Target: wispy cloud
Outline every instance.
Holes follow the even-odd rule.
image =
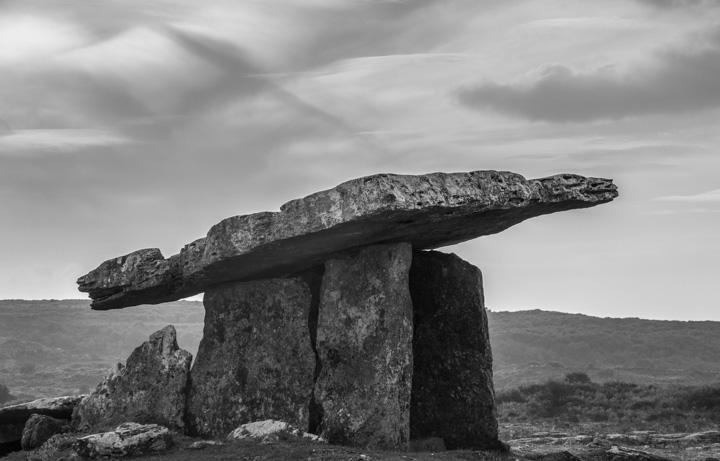
[[[28,151],[37,154],[44,152],[74,152],[80,149],[91,147],[121,145],[130,143],[134,140],[110,131],[83,129],[32,129],[30,130],[20,130],[0,136],[0,155],[26,155]]]
[[[720,203],[720,189],[716,189],[705,192],[697,194],[691,195],[684,195],[666,196],[657,198],[658,201],[680,202],[703,203]]]
[[[637,0],[639,3],[662,9],[673,8],[698,7],[720,7],[720,3],[716,0]]]

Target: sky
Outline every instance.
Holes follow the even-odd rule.
[[[606,0],[597,3],[572,0],[303,0],[1,0],[0,15],[0,299],[84,298],[74,281],[107,259],[155,246],[168,258],[226,216],[278,210],[283,203],[361,176],[379,173],[420,174],[440,171],[509,170],[531,179],[564,173],[613,178],[621,196],[610,204],[531,219],[499,234],[444,248],[482,268],[487,306],[494,311],[540,309],[609,317],[720,321],[717,289],[720,271],[720,4],[718,0]]]

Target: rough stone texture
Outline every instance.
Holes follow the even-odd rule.
[[[256,440],[263,444],[282,441],[305,439],[315,442],[326,442],[325,440],[316,435],[305,432],[285,422],[269,419],[270,420],[260,421],[244,424],[239,427],[228,434],[227,439],[232,440],[241,440],[245,439]]]
[[[92,459],[102,457],[125,457],[159,453],[169,450],[174,443],[168,428],[154,424],[143,425],[131,422],[120,425],[113,431],[89,435],[76,440],[72,447],[80,457]]]
[[[322,368],[316,383],[314,397],[321,410],[320,435],[332,442],[373,448],[406,449],[408,445],[409,429],[410,388],[412,380],[412,307],[407,283],[412,255],[410,243],[366,247],[354,258],[327,261],[321,289],[316,346]]]
[[[54,435],[64,433],[70,431],[70,421],[57,419],[43,415],[33,414],[26,423],[22,434],[21,445],[24,450],[31,450],[39,447]]]
[[[21,440],[24,428],[26,423],[33,414],[45,415],[60,419],[70,419],[74,409],[79,402],[87,396],[78,394],[77,396],[67,396],[52,398],[46,398],[38,399],[33,401],[0,408],[0,443],[16,442]]]
[[[206,287],[223,282],[242,281],[284,276],[318,265],[329,259],[344,257],[346,252],[368,244],[408,242],[418,249],[436,248],[499,232],[532,217],[578,208],[585,208],[612,201],[618,194],[611,180],[564,174],[530,181],[512,172],[476,171],[468,173],[436,173],[419,176],[382,174],[351,180],[334,188],[286,203],[279,212],[266,212],[228,218],[213,226],[205,237],[186,245],[179,254],[165,259],[158,249],[145,249],[107,261],[78,280],[79,290],[90,294],[93,309],[112,309],[141,304],[155,304],[175,300],[205,291]]]
[[[455,255],[432,251],[414,251],[410,274],[410,290],[414,311],[413,357],[414,361],[411,408],[411,438],[420,438],[436,436],[443,438],[448,449],[470,448],[485,449],[504,449],[499,441],[492,374],[492,357],[480,270]]]
[[[70,419],[74,409],[79,402],[87,396],[84,395],[78,395],[74,396],[67,396],[52,398],[43,398],[28,402],[0,408],[0,425],[20,424],[24,426],[27,420],[34,414],[40,414],[61,419]]]
[[[206,312],[204,333],[191,374],[186,417],[189,433],[196,436],[223,437],[243,423],[273,418],[282,420],[304,429],[309,427],[309,407],[312,393],[315,356],[312,349],[308,325],[312,294],[301,277],[219,285],[207,290],[204,297]]]
[[[36,450],[28,454],[27,461],[58,461],[61,459],[69,459],[63,455],[71,453],[71,449],[73,444],[77,438],[77,435],[71,434],[56,434],[49,439]]]
[[[192,356],[189,352],[178,348],[175,329],[170,325],[151,335],[148,341],[135,349],[127,360],[126,365],[119,364],[111,370],[93,392],[76,407],[72,417],[73,427],[77,430],[105,430],[127,421],[136,421],[144,423],[156,423],[179,429],[185,427],[183,418],[186,401],[185,395]]]

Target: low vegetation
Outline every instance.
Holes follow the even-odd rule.
[[[634,430],[649,430],[679,432],[689,432],[711,428],[716,430],[720,422],[720,384],[708,386],[682,386],[678,385],[662,386],[611,381],[600,383],[594,383],[586,373],[567,373],[563,380],[549,380],[540,384],[531,384],[497,392],[499,418],[503,423],[549,421],[571,423],[602,423],[618,432]]]

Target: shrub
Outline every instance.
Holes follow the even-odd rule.
[[[591,383],[591,379],[586,373],[580,372],[572,372],[574,373],[569,373],[565,375],[565,381],[572,384],[587,384]]]
[[[0,384],[0,404],[1,404],[14,399],[15,397],[11,395],[9,390],[7,386],[3,384]]]
[[[683,397],[681,403],[683,406],[691,409],[711,411],[720,410],[720,386],[707,386],[690,390],[687,395]]]
[[[572,385],[554,380],[550,380],[542,385],[538,386],[538,390],[530,401],[530,410],[532,414],[542,417],[553,417],[562,414],[565,410],[568,404],[572,403],[576,400],[573,399],[574,389]]]
[[[524,403],[528,401],[519,389],[511,389],[513,390],[499,392],[496,396],[496,403],[500,404],[512,402],[517,403]]]

